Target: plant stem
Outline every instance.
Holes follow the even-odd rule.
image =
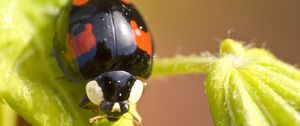
[[[168,58],[156,59],[154,65],[153,70],[152,77],[163,76],[186,74],[209,73],[208,72],[209,68],[214,61],[215,61],[215,57],[213,56],[202,56],[192,55],[190,56],[177,56],[170,58]]]

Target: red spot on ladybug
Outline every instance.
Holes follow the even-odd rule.
[[[129,4],[129,0],[120,0],[123,2],[127,4]]]
[[[72,4],[75,6],[80,6],[85,4],[90,1],[88,0],[73,0]]]
[[[84,54],[88,52],[94,47],[95,47],[96,43],[96,39],[95,35],[94,35],[92,30],[93,28],[92,24],[88,23],[89,24],[85,24],[85,28],[84,31],[83,31],[77,35],[76,36],[68,35],[67,40],[68,38],[67,46],[67,50],[68,48],[66,55],[69,59],[72,59],[77,58]]]
[[[133,37],[135,41],[135,42],[139,48],[145,51],[151,56],[152,56],[152,49],[151,36],[149,32],[144,32],[142,29],[142,27],[138,27],[137,23],[133,20],[132,21],[131,19],[130,24],[133,30]]]

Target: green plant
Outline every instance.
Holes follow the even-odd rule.
[[[54,59],[50,56],[53,33],[52,29],[54,20],[60,8],[66,4],[67,0],[1,0],[0,5],[0,94],[3,103],[8,105],[15,111],[33,125],[88,125],[88,119],[92,116],[90,111],[84,110],[78,106],[78,102],[84,94],[84,85],[74,85],[62,80],[56,80],[57,75],[62,75]],[[214,121],[216,125],[248,125],[252,126],[273,125],[300,125],[300,117],[299,113],[300,103],[300,74],[299,70],[277,59],[270,53],[264,49],[252,48],[247,48],[238,42],[231,39],[225,39],[222,43],[220,50],[220,55],[216,56],[211,55],[201,56],[196,55],[188,56],[177,56],[172,58],[160,59],[156,59],[153,73],[153,77],[195,73],[207,73],[208,75],[206,82],[206,91]],[[0,107],[0,124],[8,126],[13,126],[16,114],[6,106],[1,104]],[[133,125],[131,120],[123,119],[116,123],[111,123],[104,120],[99,121],[94,125]],[[134,106],[130,113],[136,113]],[[127,114],[128,118],[131,118],[131,114]]]

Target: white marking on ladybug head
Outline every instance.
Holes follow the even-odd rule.
[[[136,80],[134,84],[131,89],[130,95],[128,100],[129,102],[134,104],[138,102],[141,97],[143,92],[144,86],[143,82],[139,80]]]
[[[104,100],[103,95],[102,88],[98,85],[97,81],[93,80],[89,82],[88,82],[86,86],[86,92],[87,96],[92,103],[96,105],[100,105],[103,100]]]
[[[114,103],[113,108],[112,106],[111,112],[121,112],[121,108],[119,103]]]

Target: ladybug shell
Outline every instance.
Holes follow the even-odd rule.
[[[153,62],[154,49],[151,35],[141,16],[133,5],[124,0],[75,0],[61,12],[56,22],[55,28],[54,47],[54,54],[59,65],[67,78],[73,81],[80,81],[92,79],[97,76],[105,72],[119,70],[127,71],[128,72],[143,79],[146,79],[150,76]]]

